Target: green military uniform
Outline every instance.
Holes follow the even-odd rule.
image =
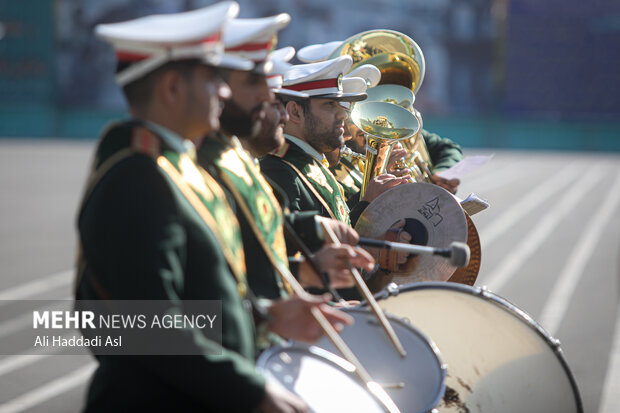
[[[429,155],[433,164],[432,172],[437,173],[448,169],[459,161],[463,159],[463,154],[459,145],[447,138],[443,138],[436,134],[423,129],[422,131],[422,135],[425,141]]]
[[[254,160],[242,147],[236,137],[229,138],[221,134],[212,134],[204,140],[198,151],[198,163],[211,172],[229,192],[236,205],[236,216],[240,222],[248,272],[248,282],[252,291],[258,296],[268,298],[278,298],[292,292],[288,283],[279,276],[273,268],[277,265],[281,265],[288,270],[288,260],[283,231],[283,214],[271,188],[263,178]]]
[[[330,218],[336,219],[342,222],[349,223],[349,210],[346,204],[342,187],[337,181],[326,165],[325,165],[294,143],[287,137],[285,144],[277,152],[264,156],[260,161],[260,166],[263,174],[276,183],[286,194],[288,198],[286,208],[291,211],[303,211],[316,210],[320,215]]]
[[[357,195],[361,190],[363,182],[363,175],[357,167],[349,159],[341,158],[338,164],[330,169],[343,188],[347,204],[350,209],[359,201],[359,196]]]
[[[248,283],[253,293],[260,297],[273,299],[290,294],[292,290],[291,286],[285,281],[275,269],[275,265],[280,265],[294,273],[297,269],[295,263],[288,268],[287,242],[283,235],[283,218],[287,221],[297,234],[312,251],[316,249],[323,243],[318,237],[314,218],[316,211],[309,211],[305,213],[283,213],[272,187],[273,183],[267,183],[254,158],[244,150],[236,137],[229,138],[221,134],[212,134],[205,139],[198,151],[198,163],[213,175],[228,193],[231,205],[236,205],[235,212],[241,228],[246,261]],[[287,197],[279,191],[277,195]]]
[[[254,324],[244,296],[247,288],[243,253],[238,225],[221,189],[205,171],[197,167],[178,136],[152,123],[132,121],[110,126],[101,139],[79,215],[78,224],[81,245],[75,299],[168,300],[172,307],[178,307],[182,300],[222,300],[222,347],[204,338],[199,331],[184,337],[196,350],[196,356],[101,356],[88,393],[86,412],[139,411],[252,411],[264,397],[264,378],[255,370],[254,361],[256,349]],[[221,355],[212,355],[214,350],[221,350]]]
[[[349,210],[345,202],[343,190],[327,167],[287,138],[285,145],[276,152],[261,158],[260,165],[262,173],[282,189],[286,193],[285,207],[293,211],[306,211],[313,210],[326,217],[336,219],[349,224]],[[337,290],[344,299],[361,299],[356,287]],[[326,291],[322,289],[310,288],[309,292],[318,294]],[[296,250],[289,245],[289,253]]]

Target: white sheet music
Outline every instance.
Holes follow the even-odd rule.
[[[459,179],[465,174],[478,168],[483,165],[491,159],[495,155],[491,154],[492,155],[480,155],[466,156],[464,159],[457,163],[447,170],[437,173],[437,175],[446,179]]]

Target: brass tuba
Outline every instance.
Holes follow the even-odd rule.
[[[340,152],[340,156],[348,159],[352,161],[365,161],[366,159],[366,155],[354,151],[347,146],[346,145],[341,148]]]
[[[361,192],[362,198],[371,179],[379,174],[383,173],[393,144],[410,138],[418,133],[420,129],[419,121],[412,113],[401,107],[390,103],[382,102],[360,102],[355,104],[351,114],[351,120],[358,128],[365,132],[367,138],[366,151],[366,160],[364,168],[364,177]]]
[[[413,106],[414,100],[424,78],[425,70],[425,61],[420,47],[408,36],[392,30],[371,30],[351,37],[343,42],[329,57],[330,59],[347,54],[354,58],[352,69],[364,64],[374,64],[380,71],[382,76],[378,86],[366,90],[369,96],[367,100],[356,104],[351,115],[356,126],[367,133],[367,159],[365,167],[362,194],[371,178],[380,173],[385,166],[389,152],[380,155],[377,150],[382,142],[381,148],[391,149],[396,142],[401,141],[407,152],[404,163],[411,172],[414,179],[422,185],[430,180],[432,164],[422,133],[422,116]],[[459,213],[445,215],[456,221],[458,225],[450,224],[450,228],[467,226],[469,232],[465,237],[472,252],[472,258],[468,267],[460,274],[454,274],[450,281],[473,284],[480,268],[480,256],[479,239],[472,221],[468,219],[465,225]],[[377,136],[376,125],[366,129],[360,120],[365,116],[367,128],[369,120],[376,119],[385,106],[377,110],[379,104],[391,106],[395,113],[388,115],[386,110],[384,116],[388,118],[393,115],[409,126],[393,126],[416,131],[410,135],[404,134],[397,139],[388,139]],[[403,196],[408,199],[405,204],[397,206],[405,211],[411,204],[411,198],[406,191],[421,192],[406,185],[397,191],[389,191],[383,194],[385,203],[394,204],[396,199]],[[379,216],[386,216],[388,221],[398,217],[384,211],[383,207],[376,203]],[[371,235],[363,230],[364,215],[355,227],[362,234]],[[425,266],[418,263],[419,267],[411,276],[419,277]],[[463,240],[463,233],[458,237],[454,236],[451,240]],[[410,219],[412,211],[408,211],[403,216]],[[393,198],[384,198],[389,192]],[[382,198],[377,198],[371,205]],[[437,190],[434,185],[428,186]],[[446,201],[444,207],[450,203]],[[375,221],[373,217],[369,222]],[[450,200],[456,199],[450,196]]]
[[[383,84],[367,90],[368,96],[367,101],[375,101],[392,103],[404,107],[414,115],[420,124],[419,132],[411,138],[403,141],[401,143],[407,151],[406,157],[396,166],[401,169],[406,169],[416,182],[426,182],[431,183],[430,179],[432,166],[432,161],[428,152],[422,133],[422,119],[420,113],[412,106],[415,100],[415,96],[411,90],[399,85],[393,85]]]
[[[413,108],[415,96],[421,85],[425,74],[425,60],[421,49],[417,43],[405,34],[391,30],[370,30],[355,35],[345,40],[330,54],[329,59],[347,54],[351,56],[353,60],[352,70],[364,64],[373,64],[381,71],[381,79],[378,86],[367,90],[368,96],[367,101],[379,101],[393,103],[405,108],[415,115],[420,125],[419,130],[414,137],[403,141],[403,145],[408,152],[404,160],[399,166],[409,171],[415,181],[420,182],[430,182],[432,162],[422,135],[422,119],[420,113]]]
[[[424,78],[425,70],[425,60],[421,49],[416,42],[409,37],[399,32],[391,30],[370,30],[355,35],[347,39],[329,55],[328,59],[332,59],[345,54],[350,55],[353,60],[352,70],[363,64],[372,64],[380,70],[381,74],[380,84],[398,84],[406,87],[417,93]]]

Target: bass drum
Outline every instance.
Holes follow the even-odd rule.
[[[364,308],[345,308],[340,308],[356,319],[352,326],[345,326],[340,335],[373,379],[380,384],[403,413],[421,413],[431,411],[440,401],[444,393],[444,386],[446,373],[445,366],[435,344],[414,327],[393,316],[388,316],[389,321],[407,353],[404,358],[400,355],[372,312]],[[336,348],[328,338],[322,337],[315,345],[331,352],[337,353]],[[358,411],[352,408],[345,411]]]
[[[355,367],[346,360],[324,350],[313,346],[296,345],[289,347],[272,347],[261,354],[257,361],[257,368],[266,378],[280,384],[306,402],[310,412],[318,413],[345,412],[349,411],[375,413],[384,413],[388,411],[384,406],[367,388],[354,373]]]
[[[380,306],[387,312],[402,318],[416,326],[436,343],[447,365],[446,390],[443,398],[437,408],[439,412],[470,413],[509,412],[582,412],[583,408],[575,380],[564,358],[559,342],[551,337],[527,314],[504,299],[484,289],[454,283],[426,282],[397,286],[393,283],[377,296]]]

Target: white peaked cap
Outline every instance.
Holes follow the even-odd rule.
[[[358,77],[364,79],[366,83],[368,88],[377,86],[381,79],[381,73],[379,69],[375,66],[371,64],[365,64],[359,66],[348,73],[345,77]]]
[[[367,83],[365,79],[360,77],[352,77],[348,75],[342,79],[343,92],[349,94],[362,94],[366,93],[367,87]],[[347,109],[351,109],[351,102],[347,101],[343,101],[339,104]]]
[[[303,47],[297,53],[297,58],[301,61],[305,63],[313,63],[322,61],[326,60],[330,56],[332,52],[338,48],[344,41],[333,41],[327,43],[319,44],[315,44]]]
[[[170,14],[153,15],[119,23],[103,24],[95,26],[95,34],[113,46],[119,62],[129,63],[128,67],[117,73],[116,78],[119,85],[125,85],[149,73],[169,61],[192,59],[202,60],[205,64],[247,70],[252,67],[252,63],[243,59],[229,59],[226,63],[222,62],[223,51],[222,32],[225,23],[239,13],[239,5],[231,0],[193,11]]]
[[[282,13],[277,15],[263,18],[237,19],[230,20],[225,26],[223,39],[224,43],[226,57],[230,56],[238,58],[248,59],[258,64],[263,63],[268,59],[269,54],[273,49],[277,42],[277,32],[287,26],[291,19],[290,15],[286,13]]]
[[[306,93],[311,97],[324,98],[347,101],[358,101],[366,98],[366,93],[344,93],[342,85],[342,81],[344,74],[348,72],[352,64],[352,58],[347,55],[321,62],[298,65],[293,66],[285,73],[284,77],[283,88]]]
[[[290,46],[275,50],[269,55],[269,59],[272,63],[273,67],[271,73],[267,78],[268,85],[272,91],[277,94],[301,98],[307,98],[310,96],[305,93],[295,91],[286,89],[282,89],[283,79],[283,75],[294,66],[288,62],[292,59],[295,54],[295,49]]]
[[[274,68],[278,63],[285,63],[288,70],[292,65],[288,63],[295,55],[295,48],[291,46],[288,46],[272,51],[269,57],[272,60],[274,60]]]

